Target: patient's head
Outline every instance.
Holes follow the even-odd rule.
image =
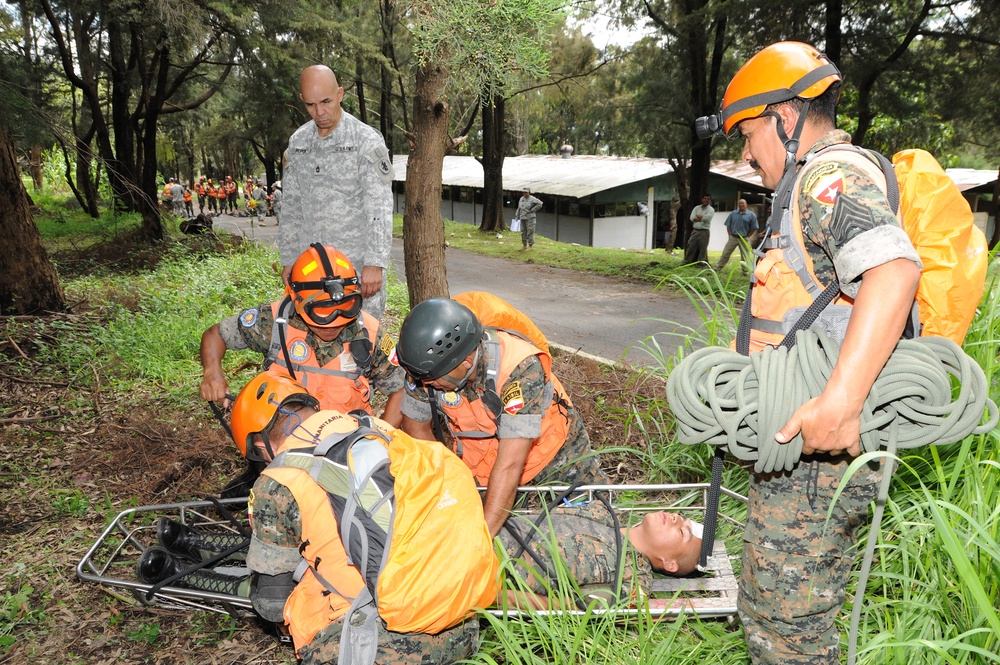
[[[701,534],[701,525],[676,513],[657,512],[646,514],[641,522],[628,530],[628,538],[637,551],[647,557],[651,562],[654,569],[676,576],[684,576],[693,572],[698,562],[702,543]]]

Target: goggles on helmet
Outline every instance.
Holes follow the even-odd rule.
[[[314,322],[320,326],[328,325],[338,318],[354,319],[358,316],[363,302],[361,294],[357,292],[345,296],[345,287],[359,285],[359,279],[356,277],[345,279],[334,277],[323,277],[319,281],[309,282],[290,282],[289,285],[294,292],[315,291],[300,306],[303,312]]]

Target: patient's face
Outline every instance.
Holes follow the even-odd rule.
[[[701,538],[695,535],[694,530],[695,525],[691,520],[676,513],[658,512],[647,514],[636,528],[642,530],[649,550],[646,554],[658,568],[664,567],[660,561],[676,561],[682,574],[690,572],[696,564],[700,553]]]

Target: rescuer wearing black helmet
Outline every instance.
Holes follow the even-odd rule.
[[[509,514],[518,485],[530,482],[561,482],[569,484],[604,484],[608,482],[593,453],[582,420],[559,381],[551,371],[551,356],[521,335],[507,329],[484,328],[479,316],[465,305],[452,299],[436,298],[417,304],[403,322],[397,347],[399,363],[409,374],[402,403],[403,429],[416,438],[442,441],[461,457],[482,485],[486,485],[485,515],[492,534],[496,535]],[[526,318],[497,297],[478,293],[482,300]]]

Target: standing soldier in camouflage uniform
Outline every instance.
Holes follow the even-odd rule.
[[[719,115],[698,119],[702,138],[716,130],[731,136],[737,130],[744,140],[743,158],[760,174],[764,186],[775,189],[774,212],[768,222],[768,258],[757,263],[751,300],[750,343],[741,335],[736,344],[751,351],[781,342],[780,324],[789,312],[790,289],[805,289],[774,248],[802,247],[812,264],[818,291],[839,281],[841,309],[828,307],[823,314],[841,312],[848,320],[836,365],[822,393],[799,408],[775,437],[780,444],[802,435],[802,459],[790,473],[752,474],[740,582],[739,611],[753,662],[798,665],[838,664],[840,645],[835,620],[842,605],[853,562],[857,532],[868,516],[868,506],[876,495],[882,466],[870,462],[845,479],[849,464],[860,452],[860,414],[870,389],[902,333],[911,312],[922,263],[886,198],[884,173],[868,156],[849,150],[850,135],[834,128],[841,74],[822,52],[804,43],[784,42],[765,47],[739,70],[727,88]]]
[[[282,194],[281,187],[275,182],[272,186],[271,205],[276,222],[276,226],[280,224],[282,219]]]
[[[250,593],[254,608],[265,620],[288,624],[299,657],[304,665],[337,663],[340,652],[340,637],[349,601],[365,584],[358,570],[347,562],[334,512],[330,509],[329,494],[306,473],[288,468],[266,469],[251,491],[248,510],[251,516],[252,536],[245,563],[255,573]],[[323,436],[313,425],[318,404],[301,386],[288,378],[261,374],[245,386],[234,404],[232,428],[237,447],[247,459],[268,462],[284,450],[314,443]],[[472,656],[478,646],[478,620],[475,616],[436,635],[390,632],[379,619],[377,663],[441,665]],[[339,593],[332,593],[316,580],[318,570]],[[296,579],[292,577],[306,556],[312,565]]]
[[[360,267],[364,310],[380,318],[385,306],[385,282],[392,237],[392,162],[380,133],[341,109],[344,91],[328,66],[316,65],[303,70],[300,80],[301,97],[312,119],[297,130],[289,140],[282,183],[285,198],[278,238],[279,251],[286,281],[292,262],[312,241],[335,245],[348,256],[354,265]]]
[[[673,576],[688,576],[697,566],[701,545],[701,525],[675,513],[656,512],[647,514],[640,523],[628,528],[622,527],[606,505],[597,500],[584,505],[559,506],[540,519],[538,514],[513,514],[505,523],[499,538],[508,556],[516,562],[514,569],[523,585],[516,583],[507,593],[508,602],[520,606],[526,604],[538,609],[552,609],[547,598],[550,590],[571,598],[575,589],[560,589],[557,561],[564,565],[567,575],[586,597],[613,598],[620,580],[622,596],[637,595],[650,589],[653,570]]]
[[[372,385],[388,398],[382,418],[395,427],[402,421],[400,408],[405,372],[390,360],[395,354],[391,338],[382,331],[377,320],[360,312],[361,302],[356,273],[344,255],[333,248],[316,244],[305,251],[295,262],[285,300],[248,309],[206,329],[201,341],[201,358],[204,374],[200,389],[203,400],[226,402],[228,387],[222,368],[222,361],[227,349],[250,349],[265,355],[264,370],[287,374],[290,365],[296,378],[318,398],[323,408],[345,412],[360,408],[371,413],[370,394]]]
[[[456,452],[471,469],[478,482],[487,486],[484,504],[486,520],[492,535],[497,535],[514,502],[517,486],[533,481],[560,481],[570,484],[607,484],[607,480],[593,452],[581,418],[555,375],[547,376],[537,347],[503,330],[484,332],[483,325],[470,309],[451,299],[437,298],[426,300],[413,308],[401,327],[397,361],[409,373],[402,405],[403,430],[417,439],[442,441]]]
[[[537,198],[532,195],[530,189],[525,188],[521,197],[518,203],[516,215],[521,221],[522,250],[529,250],[533,249],[536,224],[536,212],[542,209],[543,203]]]

